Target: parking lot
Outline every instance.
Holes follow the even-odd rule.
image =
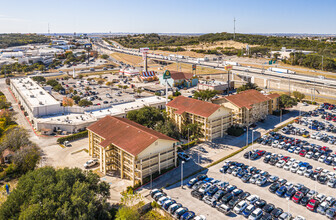
[[[91,159],[91,158],[87,152],[88,148],[88,138],[84,138],[79,140],[71,142],[70,141],[71,146],[62,148],[60,145],[56,144],[43,147],[44,157],[46,158],[43,165],[49,165],[55,167],[70,167],[72,168],[77,167],[83,169],[83,166],[85,162]],[[96,167],[89,168],[92,169],[96,168],[99,166],[94,166]]]
[[[52,94],[56,99],[61,101],[65,97],[72,97],[77,94],[82,99],[86,99],[90,101],[95,105],[110,104],[116,104],[133,100],[140,94],[135,93],[131,86],[134,83],[130,81],[121,82],[117,84],[127,87],[128,88],[121,88],[116,84],[113,86],[107,86],[106,82],[114,80],[119,82],[121,79],[118,75],[106,74],[100,75],[93,75],[79,79],[74,79],[70,78],[66,79],[62,78],[56,79],[65,89],[70,92],[67,94],[61,94],[55,91],[52,91]],[[145,92],[141,92],[141,97],[151,96],[152,94]],[[100,81],[104,82],[101,84],[97,83]]]
[[[294,203],[291,199],[287,199],[270,192],[269,188],[272,184],[269,182],[262,186],[247,182],[243,182],[240,178],[227,173],[218,172],[224,163],[220,163],[202,172],[208,176],[217,180],[229,182],[229,184],[234,185],[238,188],[250,193],[251,195],[255,194],[268,203],[274,204],[275,208],[279,207],[285,212],[291,213],[293,217],[301,215],[307,219],[327,219],[327,217],[319,213],[315,210],[314,212],[308,210],[305,205]],[[230,158],[229,160],[245,164],[247,166],[255,167],[270,174],[286,180],[289,188],[290,182],[294,185],[298,183],[302,184],[308,188],[326,196],[331,196],[335,197],[336,193],[336,188],[332,188],[317,181],[294,172],[288,171],[280,167],[263,162],[264,157],[260,157],[255,160],[245,159],[244,154],[248,151],[246,150]],[[229,217],[233,219],[244,219],[242,215],[231,212],[228,216],[224,214],[207,204],[191,195],[192,190],[185,186],[181,189],[181,183],[177,183],[164,190],[167,195],[192,211],[197,215],[204,215],[208,219],[225,219]],[[258,143],[256,143],[247,150],[257,149],[265,151],[281,157],[288,157],[293,160],[299,161],[303,164],[309,163],[311,169],[320,168],[326,172],[335,172],[332,165],[327,165],[326,163],[306,157],[297,153],[291,153],[287,150]],[[334,144],[314,139],[300,135],[290,134],[282,134],[280,130],[279,133],[287,137],[307,142],[312,144],[329,147],[331,154],[335,152],[336,148]],[[310,130],[307,126],[294,123],[293,126],[300,128],[305,128],[309,131]],[[200,150],[196,148],[189,153],[198,151],[202,153],[209,150],[207,148]],[[325,123],[325,120],[315,116],[312,118]],[[196,175],[183,181],[184,186]],[[197,160],[198,152],[191,155],[196,162]],[[331,132],[325,132],[329,135],[335,135]]]
[[[221,163],[204,172],[210,177],[223,181],[229,182],[230,184],[234,185],[243,190],[256,195],[270,203],[274,204],[276,207],[280,207],[285,212],[289,212],[294,216],[300,215],[308,219],[326,219],[326,217],[315,212],[310,212],[306,207],[287,200],[269,192],[268,188],[270,184],[260,187],[254,184],[242,182],[239,178],[229,174],[225,174],[218,172],[222,165]],[[301,183],[308,187],[326,195],[335,195],[335,190],[323,185],[318,184],[318,183],[307,178],[264,163],[260,160],[253,161],[245,159],[241,153],[229,159],[232,161],[236,161],[241,162],[247,165],[250,165],[268,172],[273,175],[277,175],[278,177],[286,179],[293,184],[297,183]],[[191,196],[191,189],[185,187],[182,189],[179,183],[165,189],[168,196],[182,204],[190,210],[194,211],[198,215],[203,215],[207,217],[207,219],[220,219],[227,218],[227,216],[201,201]],[[243,219],[243,216],[232,213],[228,215],[234,219]],[[185,185],[191,178],[184,181]]]

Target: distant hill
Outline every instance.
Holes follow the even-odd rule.
[[[51,40],[49,38],[43,35],[31,34],[0,34],[0,47],[1,49],[9,47],[18,46],[36,43],[47,43]]]

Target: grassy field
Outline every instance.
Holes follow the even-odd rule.
[[[180,64],[174,63],[165,67],[165,69],[167,69],[171,71],[178,71],[187,72],[191,73],[192,71],[192,65],[188,64],[178,63]],[[226,71],[219,70],[205,67],[197,66],[197,70],[196,73],[197,75],[210,74],[226,73]]]
[[[143,61],[141,57],[132,55],[126,54],[116,52],[109,55],[112,57],[113,57],[113,58],[123,62],[127,64],[129,64],[135,66],[139,66],[143,64]]]
[[[330,100],[328,97],[315,97],[315,101],[318,103],[323,103],[328,102],[326,103],[336,104],[336,100],[331,97],[330,96]],[[288,95],[288,92],[280,91],[272,90],[271,93],[277,93],[281,95],[284,94]],[[311,101],[311,96],[306,94],[306,98],[305,96],[304,100],[307,100]]]

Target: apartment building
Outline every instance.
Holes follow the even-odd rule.
[[[210,141],[216,138],[223,137],[226,133],[227,129],[232,125],[232,121],[231,110],[223,106],[182,96],[178,96],[178,97],[171,101],[166,105],[166,111],[168,116],[175,122],[181,132],[182,131],[183,126],[190,123],[199,123],[200,127],[205,140],[209,140]]]
[[[125,118],[120,118],[111,116],[107,116],[88,127],[89,145],[89,155],[94,158],[98,158],[100,163],[100,171],[105,174],[115,172],[120,175],[121,178],[132,180],[134,185],[138,182],[142,183],[145,178],[152,174],[177,165],[177,147],[176,145],[178,141],[165,135],[151,129],[138,124]]]
[[[233,123],[242,126],[246,126],[254,123],[265,118],[274,111],[279,109],[279,94],[273,94],[265,95],[256,90],[247,90],[234,95],[228,96],[213,100],[213,103],[219,104],[223,106],[232,110]]]

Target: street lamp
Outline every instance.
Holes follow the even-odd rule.
[[[253,152],[253,148],[254,136],[254,132],[257,132],[254,130],[252,130],[252,143],[251,141],[252,145],[252,150]]]
[[[188,144],[189,142],[189,132],[190,128],[188,128]]]
[[[152,190],[152,172],[150,167],[150,186]]]
[[[184,161],[182,161],[181,164],[181,188],[183,188],[183,167]]]

